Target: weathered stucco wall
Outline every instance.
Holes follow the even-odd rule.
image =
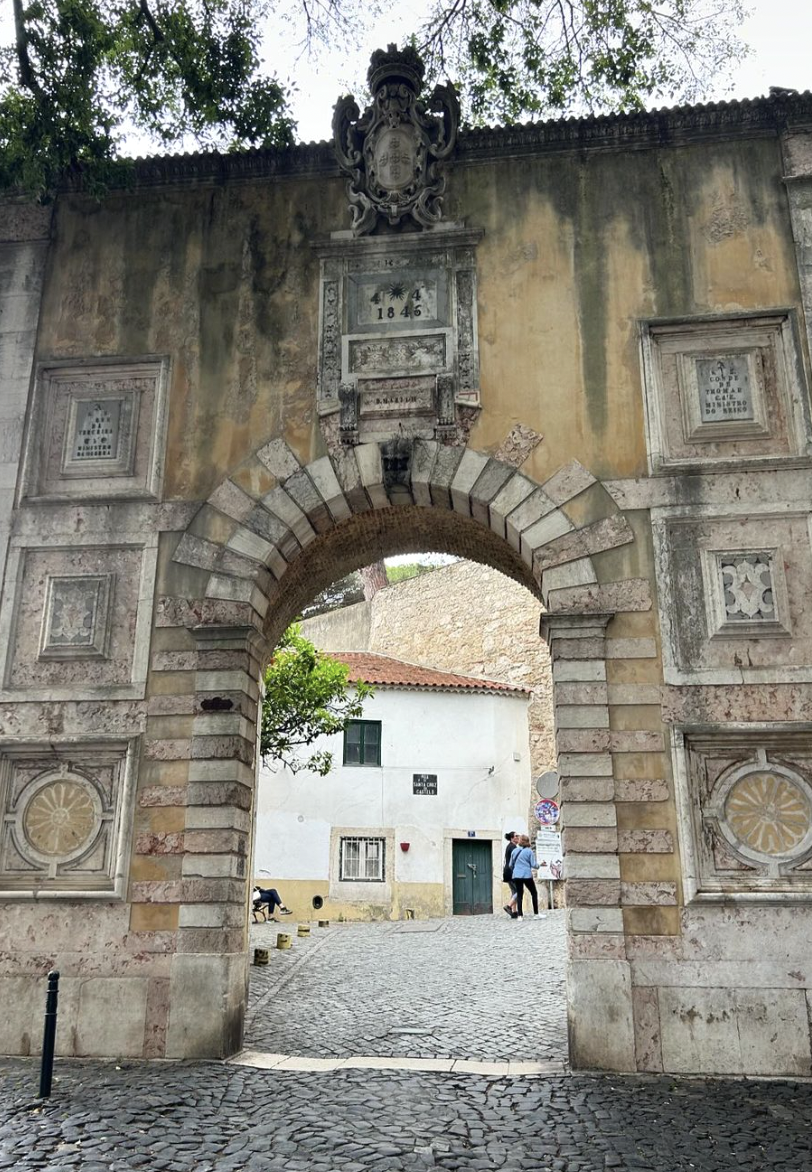
[[[532,776],[555,767],[556,755],[553,719],[552,670],[548,648],[539,631],[540,603],[528,590],[486,566],[460,561],[378,591],[372,600],[314,617],[303,622],[303,632],[320,648],[333,651],[370,650],[428,666],[474,674],[531,689],[528,717]]]
[[[812,667],[795,633],[807,623],[796,579],[805,564],[810,485],[809,324],[810,108],[801,99],[471,135],[463,139],[450,175],[446,216],[476,230],[453,254],[476,256],[480,390],[435,437],[416,440],[399,470],[377,443],[339,444],[336,414],[317,413],[321,267],[311,244],[346,226],[344,186],[325,150],[143,164],[134,187],[98,201],[67,191],[57,199],[40,300],[35,279],[22,300],[24,323],[2,350],[12,367],[1,418],[15,420],[32,358],[25,438],[5,453],[5,492],[17,476],[0,613],[0,752],[4,819],[0,978],[12,1006],[4,1048],[23,1051],[37,1042],[20,986],[58,964],[65,988],[64,1045],[73,1052],[186,1056],[230,1053],[239,1045],[246,978],[246,903],[259,671],[276,637],[307,599],[346,571],[390,553],[439,548],[502,570],[545,602],[552,657],[558,760],[567,812],[572,1052],[576,1066],[802,1074],[810,1073],[808,939],[812,928],[806,831],[783,827],[776,846],[734,817],[737,805],[778,791],[812,819],[807,733]],[[736,371],[732,413],[707,430],[696,383],[706,351]],[[685,624],[702,624],[706,637],[701,678],[683,656]],[[377,236],[345,254],[383,262],[402,237]],[[77,920],[99,946],[77,952],[53,927]],[[69,851],[48,812],[56,800],[81,838]],[[3,314],[21,286],[18,249],[0,291]],[[6,207],[4,237],[15,248],[28,239]],[[452,231],[418,238],[453,253]],[[671,540],[700,515],[695,545]],[[100,447],[97,466],[78,447],[83,434]],[[704,613],[680,606],[687,579]],[[766,1024],[744,1044],[747,1012]],[[59,689],[47,688],[47,664],[58,665]]]

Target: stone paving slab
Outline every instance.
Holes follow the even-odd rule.
[[[689,1080],[669,1077],[567,1076],[516,1079],[470,1074],[348,1069],[319,1073],[262,1070],[205,1062],[143,1064],[58,1060],[53,1098],[37,1102],[38,1065],[35,1060],[0,1060],[0,1168],[24,1172],[276,1172],[463,1172],[808,1172],[812,1164],[812,1084],[776,1081]]]
[[[240,1054],[228,1060],[232,1064],[262,1069],[316,1071],[356,1068],[372,1068],[382,1070],[416,1070],[460,1072],[508,1077],[528,1077],[564,1073],[566,1063],[553,1061],[533,1063],[521,1062],[484,1062],[462,1059],[406,1058],[357,1055],[345,1058],[328,1058],[296,1057],[244,1049]]]
[[[565,1063],[567,1056],[565,985],[565,912],[556,910],[543,920],[512,921],[504,914],[440,920],[314,925],[309,938],[296,937],[296,925],[259,924],[251,927],[251,945],[271,949],[269,966],[252,966],[245,1047],[298,1057],[352,1057],[465,1059],[483,1062],[520,1061]],[[272,946],[280,929],[293,936],[293,948],[280,952]]]

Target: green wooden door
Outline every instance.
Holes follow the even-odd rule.
[[[491,914],[493,910],[492,899],[492,846],[489,841],[470,839],[459,839],[452,842],[453,884],[453,914],[461,915]]]

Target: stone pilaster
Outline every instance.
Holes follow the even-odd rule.
[[[630,970],[626,958],[621,901],[621,882],[606,674],[606,630],[611,614],[544,616],[541,630],[550,648],[553,665],[553,685],[567,890],[570,963],[568,989],[571,1058],[574,1068],[635,1070],[634,1037]]]

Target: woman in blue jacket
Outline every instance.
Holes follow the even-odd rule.
[[[532,899],[534,918],[545,918],[539,914],[537,889],[532,874],[532,869],[537,869],[538,865],[527,835],[520,835],[519,844],[514,850],[511,856],[512,877],[517,889],[517,919],[523,919],[523,895],[525,888],[529,891]]]

